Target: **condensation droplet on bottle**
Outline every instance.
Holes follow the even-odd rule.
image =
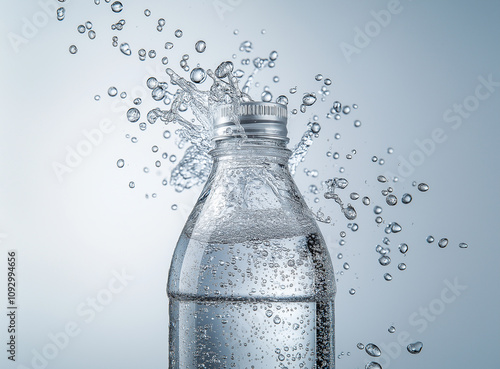
[[[158,81],[155,77],[151,77],[147,80],[146,84],[149,89],[156,89],[154,88],[158,87]]]
[[[72,54],[76,54],[78,50],[76,46],[75,45],[71,45],[69,48],[69,52]]]
[[[371,343],[370,343],[365,346],[365,350],[367,354],[373,357],[377,357],[381,356],[381,352],[379,348],[375,344]]]
[[[161,59],[163,65],[169,64],[168,63],[168,56],[167,58],[166,56]]]
[[[120,51],[125,55],[130,56],[132,53],[131,49],[128,43],[122,43],[120,46]]]
[[[203,83],[206,79],[206,73],[204,69],[200,67],[198,67],[191,70],[190,77],[191,81],[195,82],[196,83]]]
[[[435,239],[434,238],[432,235],[429,235],[426,239],[427,242],[429,243],[433,243]]]
[[[123,168],[125,163],[123,159],[119,159],[117,162],[117,167],[119,168]]]
[[[438,246],[441,248],[445,248],[448,244],[449,242],[447,238],[443,238],[438,241]]]
[[[130,108],[127,112],[127,119],[131,122],[137,122],[140,118],[140,111],[136,108]]]
[[[415,341],[417,342],[412,343],[407,346],[407,351],[412,354],[416,354],[420,353],[423,347],[423,343],[419,341]]]
[[[419,186],[417,187],[419,191],[424,192],[428,191],[429,190],[429,186],[425,183],[421,183],[417,185]]]
[[[94,98],[95,101],[99,101],[100,99],[100,95],[95,95]]]
[[[401,202],[404,204],[409,204],[412,200],[412,196],[410,194],[406,193],[402,195]]]
[[[206,49],[206,42],[202,40],[200,40],[196,42],[195,46],[195,50],[199,53],[203,53]]]
[[[148,53],[149,58],[151,58],[152,59],[156,57],[156,51],[154,50],[150,50]]]
[[[402,254],[406,254],[406,253],[408,250],[408,245],[405,243],[401,243],[399,246],[399,250]]]
[[[120,1],[116,1],[111,4],[111,8],[113,12],[118,13],[122,11],[123,9],[123,5]]]
[[[372,160],[371,158],[372,162],[377,162],[378,161],[378,157],[376,156],[372,156]]]

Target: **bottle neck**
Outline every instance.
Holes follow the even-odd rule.
[[[260,163],[262,159],[278,164],[287,164],[291,153],[286,146],[286,141],[277,139],[261,138],[232,138],[228,139],[215,141],[215,148],[210,151],[210,155],[214,158],[214,162],[222,162],[230,160],[236,162],[251,162],[256,160]]]

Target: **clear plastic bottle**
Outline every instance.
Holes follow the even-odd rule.
[[[232,121],[232,106],[221,107],[215,117],[215,147],[211,152],[214,162],[211,174],[184,228],[176,247],[169,274],[167,291],[170,301],[169,369],[271,368],[305,369],[334,368],[334,306],[335,284],[332,263],[326,245],[314,218],[299,192],[289,172],[287,164],[290,152],[286,147],[286,107],[279,104],[255,102],[241,104],[238,127]],[[241,137],[241,126],[245,132]]]

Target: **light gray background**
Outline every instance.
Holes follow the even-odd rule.
[[[256,98],[267,83],[275,97],[298,85],[299,94],[320,89],[313,76],[320,72],[334,81],[328,101],[290,119],[291,142],[296,142],[315,113],[323,127],[305,162],[300,165],[295,179],[311,207],[333,217],[336,226],[321,225],[338,272],[346,260],[352,267],[338,278],[336,342],[339,356],[337,368],[363,368],[370,356],[356,348],[356,342],[375,343],[382,347],[384,368],[470,368],[495,367],[500,343],[498,305],[499,258],[498,215],[499,102],[498,86],[456,130],[442,115],[475,94],[480,75],[500,82],[500,52],[498,47],[500,6],[496,1],[402,1],[386,26],[371,29],[377,34],[348,61],[342,51],[342,42],[354,45],[356,30],[374,27],[372,11],[387,9],[389,1],[172,1],[125,2],[123,13],[113,14],[104,0],[98,7],[91,1],[66,1],[66,20],[49,19],[38,1],[1,3],[1,19],[0,232],[0,295],[6,296],[7,250],[18,250],[18,362],[10,363],[2,347],[1,368],[36,367],[31,364],[36,353],[51,352],[48,368],[167,368],[168,312],[165,283],[175,242],[201,188],[179,193],[160,184],[173,165],[166,161],[158,171],[152,167],[158,155],[149,148],[156,143],[162,152],[181,154],[172,138],[165,141],[159,124],[142,133],[123,116],[134,97],[141,95],[148,75],[166,79],[159,59],[166,54],[175,70],[182,54],[190,53],[189,64],[213,67],[236,52],[240,61],[239,43],[249,39],[256,49],[249,57],[265,57],[274,49],[280,53],[276,68],[259,75],[260,87],[252,92]],[[393,262],[386,268],[379,266],[374,248],[386,234],[374,224],[373,204],[385,204],[376,175],[397,171],[400,162],[418,154],[416,140],[430,139],[434,129],[441,128],[448,137],[394,186],[394,194],[413,193],[411,205],[384,206],[384,220],[400,222],[404,229],[399,235],[390,235]],[[369,208],[357,203],[359,231],[352,233],[335,205],[322,198],[317,205],[307,187],[338,175],[342,165],[350,186],[339,193],[346,202],[351,190],[373,198]],[[59,182],[52,163],[65,163],[68,147],[74,149],[86,139],[82,130],[95,130],[103,119],[109,119],[114,129]],[[88,298],[105,297],[116,272],[124,270],[134,278],[88,323],[80,310]],[[360,108],[336,122],[323,117],[335,99],[349,104],[357,103]],[[53,353],[49,335],[62,332],[70,321],[78,327],[78,334]],[[396,342],[402,334],[425,343],[420,355],[411,355]],[[113,34],[130,43],[134,55],[126,57],[110,45]],[[98,37],[92,41],[76,32],[77,25],[92,20]],[[7,342],[6,299],[1,297],[0,342]],[[466,287],[451,303],[446,290],[448,281]],[[445,250],[424,241],[429,234],[451,240]],[[157,49],[157,58],[140,63],[137,49]],[[130,96],[124,100],[107,97],[106,90],[113,85]],[[209,44],[204,55],[195,55],[193,44],[201,38]],[[428,182],[431,191],[419,194],[410,182]],[[110,25],[123,17],[127,22],[122,32],[111,32]],[[405,258],[396,250],[399,242],[408,242],[410,250]],[[142,115],[155,105],[150,98],[143,96]],[[31,34],[22,33],[26,21],[34,22],[39,22]],[[15,49],[9,39],[15,34],[27,40]],[[162,33],[156,31],[156,21],[162,16],[168,22]],[[347,230],[346,246],[338,246],[340,230]],[[304,175],[304,168],[319,170],[317,179]],[[340,152],[342,158],[336,161],[326,156],[328,150]],[[384,167],[370,161],[373,155],[385,158]],[[168,52],[162,47],[166,40],[175,42],[175,48]],[[425,320],[421,307],[438,313]],[[68,46],[76,43],[79,53],[70,56]],[[178,27],[185,33],[179,41],[172,34]],[[118,170],[115,160],[125,158],[126,167]],[[386,270],[395,278],[389,283],[382,279]],[[358,152],[351,161],[344,158],[353,148]],[[139,142],[132,145],[125,135],[138,136]],[[404,261],[409,269],[398,272],[397,264]],[[427,326],[410,322],[416,314]],[[364,122],[360,129],[353,127],[354,118]],[[289,106],[297,108],[299,96],[294,96]],[[469,249],[458,249],[458,242],[468,242]],[[151,18],[142,15],[145,8],[152,9]],[[392,335],[386,329],[392,324],[398,330]],[[141,171],[145,165],[153,169],[147,175]],[[130,180],[137,182],[134,190],[127,188]],[[337,131],[343,136],[339,141],[332,138]],[[214,8],[225,5],[222,16]],[[281,77],[278,84],[271,82],[274,75]]]

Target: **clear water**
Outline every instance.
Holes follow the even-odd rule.
[[[170,368],[204,368],[209,369],[232,368],[334,368],[334,322],[333,287],[324,281],[330,277],[328,265],[320,251],[324,247],[322,239],[314,234],[283,239],[230,244],[210,243],[193,240],[183,234],[177,246],[169,280],[170,302]]]

